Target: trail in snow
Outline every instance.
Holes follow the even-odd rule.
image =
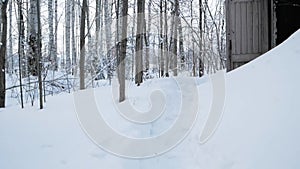
[[[250,63],[226,75],[226,97],[224,113],[217,129],[205,144],[200,144],[199,139],[208,118],[208,114],[213,97],[212,86],[207,77],[198,80],[199,109],[197,121],[191,132],[183,142],[169,152],[155,158],[139,160],[131,160],[115,156],[102,150],[91,141],[82,130],[76,116],[73,100],[73,95],[62,95],[49,98],[45,110],[41,111],[34,107],[22,110],[18,107],[10,107],[6,109],[0,110],[0,168],[7,169],[51,169],[55,168],[90,169],[102,168],[125,169],[151,169],[155,168],[160,169],[170,168],[177,169],[222,168],[243,169],[252,168],[262,169],[269,168],[275,169],[288,168],[300,168],[300,125],[299,121],[300,117],[299,99],[300,93],[299,65],[300,59],[300,30],[285,42],[276,48]],[[147,82],[141,88],[129,87],[128,98],[133,105],[142,111],[151,107],[148,101],[151,91],[158,88],[163,89],[166,98],[166,112],[156,121],[151,124],[145,125],[134,124],[120,116],[117,112],[111,109],[114,105],[109,86],[95,90],[95,99],[106,106],[102,115],[106,122],[117,131],[133,137],[146,137],[158,135],[167,130],[174,122],[178,116],[178,111],[180,104],[180,90],[175,82],[170,79],[160,79]]]

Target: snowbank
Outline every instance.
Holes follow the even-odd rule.
[[[235,169],[300,168],[300,110],[299,106],[300,86],[299,70],[300,56],[300,30],[285,42],[276,48],[250,63],[228,74],[226,81],[226,99],[223,117],[214,135],[204,144],[198,143],[201,132],[207,119],[212,97],[210,81],[206,78],[198,80],[199,108],[199,114],[196,124],[188,137],[178,146],[166,154],[154,158],[139,160],[133,160],[117,157],[106,152],[97,147],[86,135],[81,128],[77,119],[73,102],[73,95],[62,95],[49,98],[45,110],[41,111],[34,107],[21,110],[17,107],[10,107],[6,109],[0,110],[0,169],[57,169],[61,168],[84,169],[108,168],[117,169],[136,169],[140,168],[147,169],[164,169],[168,168],[177,169],[197,169],[230,168]],[[180,93],[178,86],[170,79],[160,79],[145,83],[141,88],[129,87],[129,98],[132,104],[141,109],[149,107],[147,100],[148,93],[157,88],[163,89],[168,99],[167,103],[166,112],[159,120],[152,124],[140,126],[132,124],[121,117],[112,108],[114,104],[108,87],[103,87],[96,90],[96,100],[107,105],[103,116],[112,127],[119,132],[127,134],[133,137],[148,137],[162,133],[172,124],[178,115],[176,111],[180,104],[177,98]]]

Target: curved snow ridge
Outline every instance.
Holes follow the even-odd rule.
[[[226,106],[223,118],[219,128],[209,143],[215,145],[215,148],[218,152],[220,157],[226,158],[233,163],[231,168],[299,168],[300,164],[299,158],[300,154],[300,125],[299,121],[300,117],[299,99],[300,93],[300,80],[299,76],[300,72],[299,67],[300,57],[300,31],[298,31],[283,43],[252,62],[233,71],[227,75],[226,96]]]

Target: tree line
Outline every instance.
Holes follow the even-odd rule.
[[[64,2],[55,0],[2,0],[0,4],[1,11],[0,18],[0,65],[1,69],[0,76],[0,107],[5,107],[5,100],[8,92],[12,98],[16,98],[23,108],[25,102],[31,102],[32,106],[37,99],[42,110],[47,95],[63,92],[70,92],[103,85],[109,85],[114,77],[118,77],[119,85],[119,102],[126,100],[125,89],[125,81],[132,81],[139,86],[147,79],[168,77],[183,74],[190,76],[199,77],[225,68],[226,63],[225,54],[225,27],[224,4],[223,0],[212,1],[204,0],[83,0],[65,0]]]

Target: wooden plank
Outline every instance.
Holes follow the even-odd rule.
[[[262,43],[261,45],[262,39],[262,0],[259,0],[258,3],[258,22],[259,26],[258,33],[258,52],[261,53],[262,51]]]
[[[236,32],[236,26],[235,28],[236,24],[235,18],[236,12],[236,3],[233,3],[233,1],[231,1],[230,6],[230,23],[231,21],[230,25],[231,23],[230,28],[231,33],[232,47],[232,53],[237,53],[236,42],[236,37],[237,39]]]
[[[236,3],[235,4],[236,11],[235,15],[235,19],[236,23],[235,24],[236,40],[236,54],[241,54],[241,45],[242,41],[241,30],[242,29],[241,26],[241,6],[239,2],[238,2]]]
[[[258,8],[258,4],[257,0],[254,0],[253,3],[253,13],[252,17],[253,21],[253,53],[258,53],[259,51],[258,44],[259,46],[258,38],[259,40],[259,20],[258,22],[259,18]]]
[[[247,2],[247,46],[248,44],[247,49],[247,53],[253,53],[253,2]]]
[[[241,45],[241,52],[242,54],[246,54],[247,52],[247,38],[248,40],[247,33],[247,6],[246,2],[242,2],[240,3],[241,5],[241,33],[242,31],[241,36],[242,36]]]
[[[257,58],[257,57],[261,55],[260,53],[254,53],[250,54],[246,54],[232,55],[232,62],[248,62],[252,60]]]
[[[225,9],[226,15],[226,21],[225,19],[226,23],[226,58],[227,60],[226,65],[227,71],[230,71],[232,69],[231,64],[232,47],[232,38],[231,25],[231,21],[230,19],[232,14],[230,13],[232,12],[231,9],[231,0],[225,0],[225,5],[226,11]]]
[[[268,24],[268,0],[263,0],[262,3],[262,42],[261,46],[262,46],[261,52],[264,53],[268,51],[269,49],[269,36],[267,35],[269,35],[268,31],[269,33]]]

